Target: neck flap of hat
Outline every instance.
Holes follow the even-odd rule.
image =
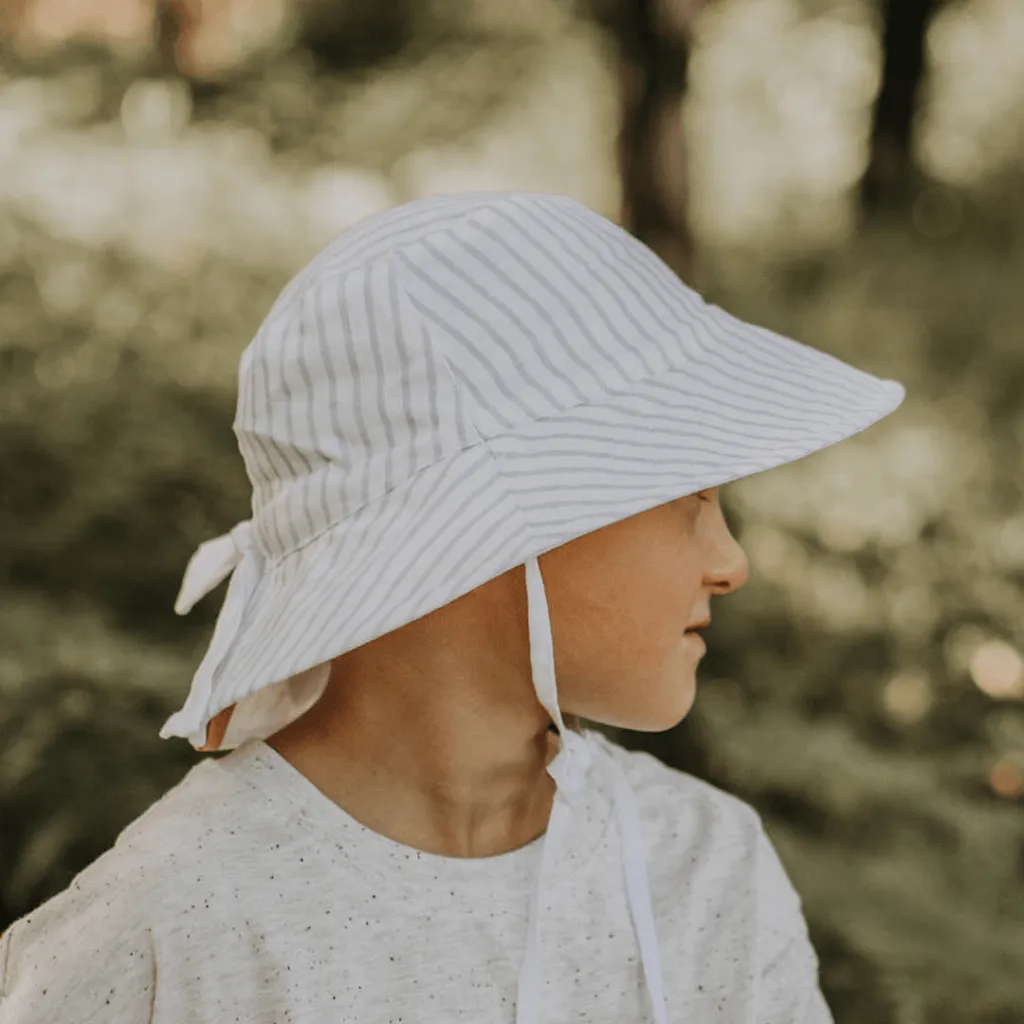
[[[660,952],[654,922],[639,811],[632,788],[621,767],[584,737],[566,729],[558,703],[553,644],[547,600],[537,557],[532,557],[525,562],[527,589],[531,668],[536,696],[557,727],[562,748],[546,769],[558,786],[544,839],[541,863],[532,893],[526,949],[519,976],[516,1024],[540,1024],[540,896],[552,863],[565,844],[572,811],[584,791],[595,754],[612,779],[615,812],[619,830],[627,897],[651,1002],[655,1024],[668,1024],[660,961]]]

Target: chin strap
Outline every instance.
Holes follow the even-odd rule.
[[[573,810],[580,805],[594,761],[600,759],[603,769],[609,773],[613,783],[614,807],[620,836],[626,892],[641,957],[655,1024],[668,1024],[660,960],[660,951],[653,915],[639,809],[631,786],[620,766],[585,737],[567,730],[558,705],[552,639],[547,603],[537,558],[526,561],[531,663],[534,685],[540,703],[550,713],[563,747],[547,768],[557,787],[542,852],[541,863],[531,899],[526,948],[518,982],[516,1024],[542,1024],[539,902],[554,860],[567,843]]]

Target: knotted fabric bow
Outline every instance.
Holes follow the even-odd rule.
[[[239,523],[228,533],[201,544],[188,563],[174,608],[178,615],[187,615],[197,602],[209,593],[232,572],[252,546],[251,519]]]
[[[197,602],[231,574],[231,579],[209,648],[197,671],[190,695],[184,707],[165,724],[160,736],[170,735],[170,729],[183,725],[190,731],[190,742],[198,749],[218,749],[233,708],[233,703],[218,710],[213,719],[209,715],[214,679],[219,667],[239,632],[244,612],[263,573],[264,560],[253,542],[251,519],[239,523],[228,533],[200,545],[188,563],[174,608],[178,615],[188,614]],[[217,736],[208,736],[206,725],[215,723]]]

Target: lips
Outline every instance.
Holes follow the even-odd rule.
[[[684,632],[684,638],[688,640],[696,641],[694,647],[702,653],[706,652],[707,646],[703,638],[697,630],[688,630]]]
[[[697,629],[705,628],[710,625],[710,620],[703,620],[687,627],[685,631],[687,633],[694,633]]]

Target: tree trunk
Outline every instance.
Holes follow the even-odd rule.
[[[618,139],[618,163],[622,185],[622,225],[651,248],[685,281],[691,277],[694,245],[687,219],[687,177],[682,117],[694,19],[704,0],[591,0],[589,13],[611,36],[619,59],[621,127]]]
[[[882,79],[873,114],[869,164],[860,184],[860,196],[863,209],[869,214],[882,207],[904,205],[911,199],[919,174],[913,155],[915,117],[925,70],[925,43],[927,31],[942,0],[883,0],[883,56]]]

